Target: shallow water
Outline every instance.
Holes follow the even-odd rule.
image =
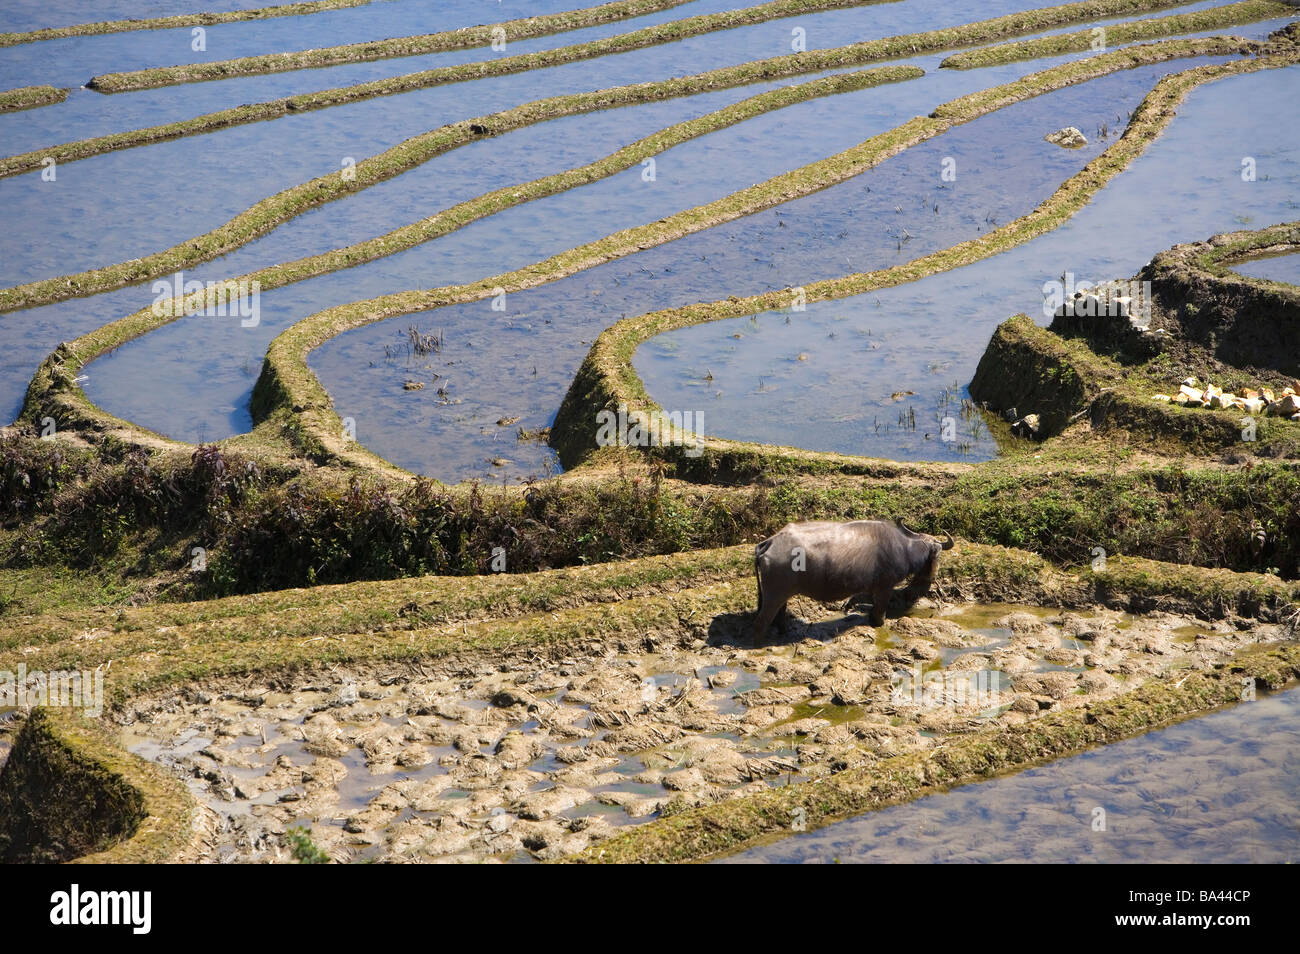
[[[862,176],[803,199],[507,297],[503,314],[484,300],[391,320],[341,335],[314,352],[309,360],[344,416],[356,418],[358,441],[403,466],[446,480],[489,474],[517,476],[543,472],[552,453],[543,445],[514,443],[515,427],[497,428],[497,419],[517,417],[530,431],[548,425],[592,338],[622,315],[808,281],[902,261],[981,233],[1031,208],[1105,145],[1070,151],[1019,134],[1022,123],[1055,129],[1061,111],[1090,116],[1094,126],[1123,119],[1159,75],[1193,64],[1182,62],[1128,71],[1011,106],[915,147]],[[106,409],[171,436],[211,440],[248,427],[247,402],[265,344],[283,327],[330,304],[416,287],[433,287],[503,271],[727,192],[896,125],[902,107],[937,99],[909,89],[919,81],[803,103],[678,147],[657,157],[661,178],[644,184],[638,169],[485,219],[442,239],[373,263],[262,294],[260,326],[246,330],[220,319],[188,318],[128,344],[88,367],[87,393]],[[403,342],[412,326],[443,336],[443,352],[433,360],[408,361]],[[941,188],[936,170],[949,154],[962,163],[961,193]],[[886,437],[910,404],[876,410]],[[996,450],[987,430],[962,436],[988,457]],[[138,388],[142,376],[164,369],[168,391]],[[832,125],[835,116],[858,103],[858,125]],[[719,417],[713,405],[672,405],[705,412],[707,431]],[[782,149],[761,148],[764,128],[784,139]],[[789,137],[801,115],[819,135]],[[966,84],[970,75],[944,72],[936,78]],[[981,145],[989,139],[1007,144],[992,154]],[[408,379],[426,385],[421,392],[403,390]],[[1020,184],[1014,195],[1004,188],[1010,175]],[[891,387],[871,399],[890,404]],[[930,377],[950,389],[957,377]]]
[[[1255,259],[1234,265],[1231,270],[1243,275],[1300,285],[1300,253]]]
[[[4,87],[42,83],[71,88],[84,95],[55,125],[38,124],[34,128],[55,129],[74,115],[103,115],[102,107],[125,96],[138,97],[121,116],[142,116],[145,99],[158,91],[105,95],[79,89],[90,77],[106,73],[225,60],[260,54],[316,49],[370,40],[417,35],[499,22],[596,5],[566,0],[437,0],[382,0],[367,5],[311,14],[204,26],[206,50],[193,50],[192,27],[61,38],[0,49],[0,82]],[[335,68],[288,71],[283,86],[269,85],[266,90],[307,91],[416,71],[434,65],[485,59],[494,55],[489,46],[422,56],[392,58],[372,64],[348,64]],[[721,2],[701,3],[695,0],[666,11],[585,30],[570,31],[507,44],[507,52],[527,52],[628,31],[668,19],[691,16]],[[84,5],[68,23],[125,18],[100,5]],[[225,102],[220,85],[242,80],[217,80],[193,99],[196,104]],[[153,105],[184,102],[186,97],[172,93],[151,101]],[[63,24],[58,19],[44,17],[21,30]],[[181,13],[215,9],[210,3],[190,4]],[[151,4],[144,16],[167,16]],[[0,16],[0,31],[9,29],[4,23],[11,3]]]
[[[1295,688],[1011,776],[968,786],[789,837],[724,859],[728,863],[786,863],[1083,862],[1151,864],[1294,863],[1300,856],[1300,689]]]
[[[263,322],[257,329],[207,329],[182,322],[130,344],[92,369],[91,392],[112,410],[177,436],[210,440],[248,429],[247,401],[269,338],[293,321],[336,302],[489,273],[533,260],[583,238],[603,235],[609,201],[630,225],[660,216],[824,154],[846,97],[841,95],[767,116],[768,126],[747,124],[679,147],[683,165],[675,176],[660,166],[659,190],[640,189],[638,169],[621,174],[635,180],[630,190],[613,180],[487,219],[454,236],[390,259],[263,295]],[[485,189],[606,153],[607,148],[592,149],[590,130],[621,130],[616,145],[656,127],[771,87],[755,87],[548,123],[456,151],[360,195],[319,209],[223,259],[186,275],[213,279],[358,239],[480,191],[473,177],[482,174]],[[414,467],[453,477],[478,472],[487,456],[517,459],[512,474],[538,472],[549,455],[542,447],[514,447],[512,431],[497,435],[496,418],[515,415],[523,404],[533,409],[526,423],[532,428],[547,425],[590,339],[541,335],[530,349],[541,361],[514,362],[527,378],[536,362],[546,394],[533,397],[531,380],[506,381],[500,413],[484,412],[490,425],[482,434],[457,406],[433,408],[437,417],[456,411],[473,447],[467,450],[406,440],[412,424],[423,429],[425,420],[394,419],[387,427],[398,444],[419,444]],[[148,304],[153,296],[146,285],[0,317],[0,404],[16,414],[31,372],[55,344]],[[858,125],[845,144],[888,128],[949,98],[1039,69],[1074,56],[970,72],[935,71],[920,80],[853,94]],[[659,297],[620,291],[627,310],[606,304],[591,326],[591,336],[619,314],[647,310]],[[686,300],[708,299],[733,290],[706,280],[687,290]],[[414,315],[373,348],[363,348],[367,364],[416,321]],[[606,276],[593,290],[604,294],[644,274]],[[504,323],[513,326],[530,320],[513,295]],[[546,350],[554,346],[572,362],[561,370],[547,366]],[[774,127],[783,133],[780,151],[764,148]],[[495,372],[462,363],[461,368],[477,377]],[[897,411],[886,407],[882,426],[893,427]],[[943,55],[915,60],[931,71]],[[644,111],[623,130],[617,118]],[[76,237],[66,230],[56,237],[63,248]],[[586,318],[587,301],[567,311]],[[85,221],[103,222],[88,206]],[[708,181],[720,169],[731,178]],[[430,440],[446,444],[444,434],[432,433]],[[786,121],[798,108],[801,124]],[[368,424],[360,437],[377,436]],[[141,381],[165,382],[145,390]],[[430,313],[439,320],[455,309]],[[709,238],[698,236],[707,255]],[[568,231],[551,231],[556,220]],[[1259,36],[1277,24],[1262,24]]]
[[[438,87],[316,111],[64,164],[55,183],[43,183],[36,172],[0,180],[0,204],[13,211],[13,243],[52,247],[60,253],[42,270],[1,276],[0,281],[24,281],[123,260],[162,248],[214,227],[262,197],[312,177],[337,171],[343,158],[369,156],[428,129],[540,98],[678,75],[790,52],[792,23],[806,29],[808,49],[964,22],[969,16],[940,0],[907,0],[744,27],[647,49],[524,73]],[[478,49],[172,87],[110,96],[77,89],[64,104],[0,116],[0,152],[12,154],[68,141],[183,119],[211,111],[450,63],[485,59]],[[506,55],[626,31],[630,24],[612,24],[511,45]],[[1035,7],[1034,0],[995,0],[980,9],[982,17]],[[680,15],[735,7],[734,0],[695,0]],[[674,10],[637,19],[638,25],[676,18]],[[267,30],[293,30],[289,18],[263,23]],[[273,160],[264,148],[268,134],[277,142]],[[107,38],[81,38],[75,42],[110,42]],[[975,71],[991,83],[992,71]],[[265,49],[278,48],[268,36]]]
[[[314,352],[309,361],[344,416],[356,417],[360,442],[406,467],[446,479],[476,473],[464,464],[500,455],[519,463],[517,473],[537,472],[545,458],[529,446],[502,453],[493,443],[497,417],[521,415],[529,429],[548,425],[591,339],[617,318],[659,308],[789,286],[862,269],[886,266],[984,232],[1044,199],[1084,158],[1022,135],[1017,120],[1047,131],[1062,119],[1054,103],[1073,102],[1097,123],[1113,120],[1118,103],[1136,101],[1166,66],[1150,68],[1140,85],[1137,71],[1031,101],[977,121],[883,163],[872,172],[804,199],[508,297],[508,335],[494,334],[491,355],[455,353],[462,364],[452,383],[458,389],[491,374],[492,390],[455,390],[466,404],[447,407],[398,391],[409,368],[384,366],[384,350],[412,325],[483,346],[482,323],[493,318],[485,302],[445,308],[420,316],[407,316],[344,334]],[[698,329],[742,354],[756,345],[779,349],[781,361],[733,375],[728,361],[684,359],[684,350],[657,360],[690,383],[669,394],[652,372],[647,375],[651,392],[666,409],[703,413],[705,433],[733,436],[732,416],[743,410],[749,423],[762,413],[766,430],[742,435],[784,443],[902,458],[933,456],[929,408],[943,400],[943,389],[966,381],[993,325],[977,329],[945,315],[918,348],[900,311],[869,299],[862,315],[841,308],[811,334],[779,317],[775,335],[746,320]],[[939,216],[920,202],[938,194],[941,159],[956,155],[970,185],[969,199],[938,198]],[[968,447],[944,445],[950,456],[991,457],[995,448],[987,431],[961,434]],[[995,130],[994,141],[1007,143],[1002,157],[983,152],[981,144]],[[916,406],[916,430],[898,430],[899,415]],[[821,435],[828,425],[848,438],[828,448]],[[842,376],[837,394],[825,383],[838,364]],[[890,395],[907,389],[919,396],[894,403]],[[904,227],[914,237],[899,249]],[[876,374],[863,374],[864,356]],[[788,379],[802,373],[798,388]]]
[[[898,390],[915,390],[918,418],[935,430],[946,383],[969,381],[995,325],[1021,311],[1045,325],[1044,285],[1069,272],[1080,282],[1132,276],[1160,249],[1215,233],[1292,219],[1300,205],[1300,137],[1293,126],[1275,122],[1291,108],[1300,67],[1221,79],[1191,93],[1168,130],[1082,210],[1056,230],[992,258],[899,287],[836,301],[811,304],[787,326],[785,314],[775,313],[696,326],[659,336],[637,350],[635,365],[652,396],[666,408],[699,407],[702,403],[701,368],[712,372],[714,399],[708,432],[720,437],[796,445],[809,449],[911,459],[950,459],[961,456],[959,442],[928,441],[909,431],[873,432],[873,409],[863,407],[863,392],[876,400]],[[884,346],[845,348],[844,329],[865,328]],[[1242,159],[1254,158],[1260,170],[1255,181],[1242,181]],[[809,355],[805,362],[790,360],[799,352]]]
[[[890,128],[906,116],[933,106],[937,98],[979,87],[969,75],[945,73],[936,78],[951,79],[944,89],[905,91],[912,83],[861,91],[799,104],[684,144],[656,157],[656,181],[644,183],[639,166],[597,183],[492,216],[435,242],[365,265],[262,294],[262,324],[250,330],[198,318],[176,323],[129,344],[90,367],[89,394],[125,416],[174,436],[214,438],[248,428],[247,402],[266,344],[283,326],[330,305],[388,292],[465,281],[520,266],[609,233],[612,228],[635,225],[717,197]],[[313,250],[361,237],[347,212],[351,199],[311,212],[265,239],[186,275],[200,279],[221,277],[282,259],[285,254]],[[439,163],[475,148],[467,147],[356,197],[379,194],[376,215],[424,182],[437,188]],[[608,128],[620,118],[599,114],[544,124],[561,130],[568,145],[564,159],[595,158],[582,136],[597,121]],[[579,340],[583,332],[568,319],[555,330],[572,334],[556,346],[573,359],[564,369],[539,361],[539,372],[561,393],[587,345]],[[682,115],[681,106],[659,104],[627,125],[639,134]],[[167,394],[137,389],[141,367],[167,367]],[[477,160],[490,156],[485,143],[450,168],[469,173]],[[533,427],[548,424],[559,397],[549,407],[535,409]],[[511,144],[515,154],[530,154],[529,141],[541,141],[540,134]],[[741,97],[711,93],[705,105],[715,107]],[[511,303],[504,322],[517,322],[520,313]],[[559,164],[530,162],[541,173]],[[85,312],[57,305],[39,311]],[[364,359],[384,358],[383,345]],[[781,137],[781,149],[766,146],[773,137]],[[491,416],[517,415],[517,406]],[[841,121],[845,109],[852,110],[853,122]],[[1,319],[30,324],[16,315]],[[178,405],[176,393],[192,395]],[[791,129],[808,130],[808,134],[791,136]],[[644,304],[629,298],[628,309]],[[232,419],[227,408],[243,414]],[[397,329],[403,334],[414,319]]]

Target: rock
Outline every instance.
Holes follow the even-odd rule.
[[[413,743],[397,753],[394,759],[395,764],[404,769],[418,768],[428,764],[432,761],[432,755],[427,747]]]
[[[1087,139],[1077,127],[1069,126],[1048,134],[1044,137],[1046,141],[1067,148],[1078,148],[1087,144]]]
[[[1242,407],[1249,415],[1257,415],[1265,411],[1267,406],[1263,400],[1257,397],[1247,397],[1242,400]]]
[[[1161,393],[1152,395],[1152,400],[1163,403],[1171,403],[1173,399],[1170,395]]]
[[[536,704],[536,697],[525,689],[514,687],[506,687],[496,692],[491,698],[492,705],[502,708],[508,708],[514,706],[521,706],[528,707]]]
[[[1185,397],[1187,403],[1201,404],[1204,400],[1204,393],[1201,389],[1185,384],[1180,386],[1179,393]]]
[[[1039,436],[1041,427],[1039,414],[1028,414],[1012,424],[1012,431],[1018,436],[1029,438],[1036,438]]]
[[[872,675],[866,668],[844,660],[836,660],[825,671],[813,681],[811,687],[819,696],[830,696],[836,705],[850,705],[862,703],[867,699]]]
[[[314,715],[303,723],[302,730],[305,741],[304,749],[310,754],[332,758],[340,757],[352,749],[352,745],[342,739],[339,725],[330,715],[322,713]]]
[[[785,683],[811,682],[819,675],[820,669],[803,659],[793,660],[777,657],[768,663],[766,671],[772,675],[775,681]]]
[[[782,705],[754,707],[747,711],[741,721],[741,726],[750,731],[758,731],[793,714],[793,707]]]
[[[1023,611],[1015,611],[991,621],[991,627],[1009,629],[1016,634],[1039,633],[1048,627],[1043,619],[1031,613]]]
[[[1300,411],[1300,397],[1294,394],[1287,394],[1268,405],[1268,414],[1272,416],[1291,417]]]
[[[707,787],[708,783],[698,768],[692,767],[663,775],[662,786],[669,791],[678,792],[691,792]]]

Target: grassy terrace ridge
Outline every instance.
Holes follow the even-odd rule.
[[[0,638],[0,653],[36,646],[52,646],[90,632],[113,635],[115,655],[162,646],[179,646],[202,639],[246,640],[271,635],[284,639],[411,628],[439,623],[489,620],[564,609],[576,604],[613,603],[634,597],[753,576],[753,548],[742,545],[520,574],[490,574],[462,577],[429,575],[288,589],[182,603],[158,603],[115,609],[62,609],[57,612],[11,618]]]
[[[765,4],[680,19],[647,27],[632,32],[563,47],[468,64],[473,78],[503,75],[653,46],[739,27],[831,9],[869,5],[897,0],[770,0]],[[373,43],[216,63],[104,74],[92,78],[86,86],[100,92],[112,94],[233,76],[281,71],[268,67],[283,56],[290,65],[281,69],[301,69],[396,56],[416,55],[454,47],[437,45],[448,41],[437,35],[395,39],[393,49],[407,51],[367,56],[367,50],[383,49],[380,43]],[[425,85],[458,81],[460,67],[442,67],[401,78],[426,77]],[[456,46],[482,46],[491,41],[490,28],[486,39],[480,33],[476,42]],[[205,66],[228,67],[229,73],[214,72],[209,76]],[[619,18],[592,19],[592,24]],[[421,49],[421,40],[434,45]],[[591,24],[577,23],[574,28]]]
[[[1093,432],[1115,434],[1123,441],[1138,433],[1143,448],[1173,455],[1185,453],[1208,455],[1231,451],[1243,454],[1242,421],[1246,412],[1234,409],[1183,409],[1177,405],[1153,402],[1152,395],[1170,389],[1170,381],[1180,379],[1184,371],[1160,373],[1161,364],[1122,365],[1108,356],[1097,354],[1082,340],[1062,337],[1022,314],[1007,319],[995,330],[970,386],[972,396],[996,410],[1012,407],[1032,408],[1041,416],[1043,437],[1053,438],[1086,413]],[[1286,419],[1262,415],[1251,418],[1256,429],[1249,451],[1254,457],[1296,457],[1300,428]],[[1252,384],[1265,383],[1256,374],[1240,374]],[[1289,378],[1278,374],[1275,386],[1280,389]]]
[[[559,64],[578,47],[566,47],[556,50],[493,61],[464,64],[221,110],[173,123],[121,132],[52,146],[0,159],[0,178],[40,168],[43,158],[51,157],[61,164],[119,149],[131,148],[280,117],[289,113],[322,108],[449,83],[466,81],[501,74],[501,64],[509,62],[515,71]],[[952,28],[870,41],[827,50],[817,50],[746,62],[737,66],[713,71],[719,82],[737,85],[861,65],[866,63],[987,42],[1077,22],[1178,5],[1183,0],[1086,0],[1076,3],[1034,10]],[[603,53],[590,52],[578,59],[622,51],[607,47]]]
[[[309,50],[249,56],[235,59],[120,72],[94,77],[89,87],[108,93],[157,88],[172,85],[411,56],[491,45],[496,31],[503,30],[506,42],[551,35],[659,12],[681,5],[689,0],[616,0],[596,6],[427,34],[370,41]],[[760,6],[676,21],[659,29],[672,28],[675,40],[678,29],[686,31],[682,36],[695,36],[697,27],[707,25],[711,31],[812,12],[891,2],[898,0],[773,0]]]
[[[1297,293],[1295,284],[1231,273],[1232,266],[1253,258],[1300,252],[1300,220],[1268,226],[1257,230],[1244,230],[1216,235],[1203,242],[1181,244],[1157,255],[1155,261],[1161,263],[1178,264],[1216,278],[1228,277],[1261,284],[1282,294],[1294,297]]]
[[[147,30],[154,30],[294,16],[367,5],[371,0],[309,0],[302,2],[285,4],[253,9],[222,12],[201,12],[153,18],[101,21],[23,32],[0,32],[0,47],[78,36],[88,36]]]
[[[195,621],[172,626],[163,624],[164,616],[142,616],[135,627],[95,630],[95,639],[69,625],[55,641],[0,648],[0,669],[14,670],[23,661],[29,671],[92,670],[105,665],[105,706],[118,708],[134,695],[181,687],[199,680],[253,674],[292,676],[307,666],[413,661],[460,653],[481,653],[568,643],[577,639],[635,637],[657,628],[696,633],[720,612],[749,613],[756,602],[750,546],[598,566],[479,578],[425,579],[330,586],[330,594],[369,610],[353,619],[328,617],[326,606],[313,608],[325,630],[309,636],[291,620],[304,590],[280,591],[208,603],[157,608]],[[1030,552],[960,541],[935,576],[938,591],[1001,601],[1077,607],[1101,602],[1113,608],[1175,608],[1212,619],[1230,613],[1275,621],[1289,620],[1300,594],[1296,584],[1269,575],[1173,565],[1139,558],[1112,556],[1103,571],[1061,569]],[[387,589],[417,582],[428,583],[433,593],[426,616],[399,617]],[[466,600],[500,598],[501,613],[472,616]],[[280,612],[285,628],[267,628],[265,614],[243,612],[245,601]],[[642,581],[620,598],[610,596],[625,577]],[[380,615],[385,608],[394,614],[385,626]]]
[[[1101,27],[1103,46],[1210,30],[1273,19],[1297,16],[1297,7],[1274,0],[1242,0],[1238,2],[1192,12],[1157,18],[1125,22]],[[940,67],[964,70],[1091,50],[1097,38],[1094,30],[1083,30],[956,53],[944,59]]]
[[[811,283],[803,288],[807,302],[839,299],[905,283],[986,258],[1054,229],[1086,204],[1112,177],[1128,166],[1171,122],[1178,104],[1199,84],[1228,76],[1300,62],[1300,50],[1280,38],[1267,56],[1193,68],[1162,78],[1133,113],[1125,133],[1033,211],[989,233],[898,266]],[[623,404],[647,412],[663,410],[651,399],[631,362],[638,345],[662,332],[699,323],[785,309],[792,305],[792,289],[658,311],[621,320],[600,334],[576,375],[553,426],[551,441],[571,468],[596,451],[593,424],[596,412]],[[709,479],[720,472],[730,474],[761,471],[773,467],[822,472],[867,465],[869,459],[707,438],[696,443],[704,452],[694,460],[684,457],[680,443],[638,450],[671,461],[678,475]],[[1049,74],[1118,57],[1143,57],[1192,41],[1167,41],[1072,62],[1016,82],[978,92],[939,107],[931,119],[971,116],[1032,94]]]
[[[1174,389],[1172,383],[1191,376],[1217,384],[1230,393],[1246,387],[1268,387],[1279,393],[1298,382],[1300,356],[1291,339],[1295,320],[1300,314],[1300,288],[1288,283],[1250,277],[1231,271],[1231,265],[1260,253],[1291,253],[1300,248],[1300,222],[1287,222],[1258,229],[1216,235],[1203,242],[1177,245],[1156,255],[1132,281],[1150,281],[1154,311],[1150,326],[1172,336],[1154,347],[1125,336],[1126,320],[1080,327],[1068,321],[1042,329],[1023,314],[1011,317],[996,328],[970,385],[971,395],[995,410],[1030,407],[1041,416],[1041,437],[1056,437],[1086,412],[1092,431],[1113,432],[1124,439],[1140,433],[1144,447],[1167,445],[1170,453],[1220,454],[1294,458],[1300,450],[1300,429],[1283,415],[1249,415],[1253,434],[1243,441],[1244,409],[1188,408],[1153,400],[1153,395]]]
[[[0,289],[0,313],[106,291],[170,274],[230,252],[312,208],[360,191],[477,139],[552,118],[675,94],[680,90],[698,90],[698,76],[667,83],[638,85],[524,104],[505,111],[447,125],[404,142],[356,164],[349,180],[333,172],[263,199],[219,227],[160,252],[123,263]],[[665,128],[592,163],[526,183],[500,188],[373,239],[307,258],[262,269],[250,275],[269,288],[388,255],[445,234],[483,216],[613,174],[674,145],[779,108],[818,97],[922,76],[919,68],[895,66],[835,75],[771,90],[704,115]]]
[[[1269,648],[1244,650],[1207,672],[1177,673],[1155,679],[1114,700],[1091,703],[1080,709],[1050,714],[1019,725],[960,736],[930,750],[893,757],[873,765],[848,769],[830,777],[685,810],[624,831],[569,860],[588,863],[669,863],[702,860],[745,849],[790,833],[791,812],[801,808],[811,829],[848,817],[903,803],[1123,739],[1242,701],[1242,680],[1250,677],[1269,689],[1280,689],[1300,677],[1300,645],[1284,644]]]
[[[86,639],[72,624],[57,643],[0,648],[0,668],[105,670],[106,703],[119,710],[141,693],[169,691],[204,680],[253,675],[285,681],[333,664],[408,664],[453,655],[471,658],[600,640],[639,639],[652,630],[699,637],[719,613],[744,613],[753,606],[753,583],[747,574],[710,581],[700,573],[739,574],[748,558],[748,547],[612,566],[458,582],[467,590],[495,588],[510,612],[496,618],[467,621],[443,611],[439,626],[417,618],[398,626],[372,627],[373,619],[340,620],[325,633],[267,630],[264,617],[243,613],[237,602],[153,609],[196,620],[176,627],[142,609],[130,625]],[[1005,730],[975,733],[920,757],[924,772],[895,773],[896,760],[809,783],[736,800],[730,824],[711,807],[669,816],[607,843],[598,860],[633,859],[650,850],[681,860],[733,847],[776,828],[762,819],[788,819],[787,808],[804,804],[813,823],[926,793],[936,784],[952,784],[1115,738],[1229,701],[1226,686],[1239,689],[1241,673],[1255,675],[1272,688],[1292,678],[1300,647],[1255,651],[1211,673],[1143,687],[1131,696]],[[27,835],[48,860],[66,860],[70,844],[95,853],[81,860],[164,860],[190,845],[195,807],[179,783],[155,766],[122,751],[109,732],[72,711],[39,710],[27,721],[0,781],[0,799],[20,809],[6,813],[12,820],[46,804],[38,829],[72,836],[37,840],[25,829],[0,835]],[[1191,608],[1206,618],[1231,613],[1282,622],[1294,614],[1297,587],[1273,577],[1185,567],[1132,558],[1113,558],[1104,570],[1064,571],[1031,553],[961,542],[941,567],[935,583],[940,593],[1068,607],[1104,604],[1115,609]],[[82,795],[77,806],[109,804],[109,809],[71,811],[31,797],[51,777]],[[344,602],[365,602],[378,611],[396,595],[372,584],[350,584],[328,592]],[[609,588],[621,579],[658,570],[658,582],[679,584],[609,599]],[[242,599],[276,606],[289,619],[303,590]],[[536,594],[554,592],[557,579],[567,581],[570,603],[555,608],[532,601]],[[447,590],[453,602],[467,593]]]
[[[665,479],[633,461],[624,472],[581,470],[527,487],[444,486],[426,479],[403,482],[295,461],[277,464],[268,451],[260,460],[239,452],[234,443],[184,452],[150,453],[107,437],[90,449],[72,432],[62,431],[56,440],[10,436],[1,443],[4,520],[0,551],[9,575],[0,609],[15,638],[43,642],[62,628],[39,615],[107,605],[103,615],[69,614],[68,624],[87,634],[169,616],[170,609],[138,616],[121,602],[194,600],[329,584],[419,576],[488,577],[494,548],[505,545],[512,574],[732,546],[764,538],[792,520],[849,520],[900,514],[924,532],[948,531],[971,542],[1028,549],[1066,566],[1090,559],[1091,550],[1293,578],[1300,574],[1300,468],[1291,460],[1259,460],[1252,466],[1226,466],[1217,461],[1157,458],[1114,441],[1085,440],[1077,446],[1030,445],[1036,450],[980,464],[887,464],[864,476],[787,476],[774,483],[772,472],[736,487]],[[293,627],[271,601],[246,604],[275,628]],[[309,615],[334,615],[300,594],[290,603]],[[194,545],[207,550],[207,567],[196,573],[189,562]],[[400,616],[419,619],[429,614],[417,598]]]
[[[34,710],[25,721],[0,777],[0,863],[159,863],[174,860],[194,842],[196,807],[183,782],[158,766],[122,750],[108,726],[72,711],[44,707]]]
[[[291,671],[323,663],[366,663],[419,659],[469,650],[486,651],[596,637],[634,636],[655,627],[691,630],[719,612],[750,613],[755,601],[752,545],[743,545],[585,566],[521,573],[456,577],[428,576],[277,591],[189,603],[161,604],[110,611],[84,610],[17,619],[0,646],[0,670],[25,662],[30,671],[89,670],[108,665],[105,703],[116,707],[138,692],[178,687],[196,679]],[[1111,556],[1104,570],[1064,569],[1029,551],[962,541],[941,565],[936,584],[939,592],[989,600],[1075,606],[1101,602],[1117,608],[1161,607],[1215,619],[1233,613],[1277,622],[1290,618],[1300,597],[1300,584],[1264,574],[1175,565],[1137,557]]]
[[[61,102],[67,98],[67,90],[47,85],[39,85],[19,88],[0,92],[0,112],[9,112],[29,109]]]

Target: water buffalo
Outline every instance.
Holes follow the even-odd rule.
[[[894,587],[909,576],[914,577],[910,588],[920,596],[928,590],[936,570],[940,551],[954,546],[950,533],[945,543],[927,534],[916,533],[899,522],[862,520],[849,522],[812,521],[787,524],[781,531],[756,545],[755,560],[759,605],[754,628],[754,639],[759,641],[792,596],[801,595],[825,602],[834,602],[860,595],[870,596],[872,604],[871,623],[876,626],[883,625],[887,604]]]

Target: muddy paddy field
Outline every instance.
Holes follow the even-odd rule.
[[[572,648],[375,669],[331,668],[306,681],[216,683],[136,702],[122,718],[127,749],[184,773],[197,800],[213,815],[200,857],[221,862],[287,860],[284,833],[301,826],[322,849],[341,860],[410,861],[551,860],[597,845],[620,827],[777,786],[789,786],[911,752],[940,748],[953,736],[1006,726],[1118,696],[1149,678],[1206,669],[1244,647],[1285,638],[1286,627],[1242,621],[1212,624],[1186,616],[957,603],[930,606],[878,628],[857,624],[857,616],[794,623],[790,640],[754,648],[716,635],[711,640],[651,633],[635,644],[594,641]]]
[[[1300,855],[1293,715],[1300,615],[1300,138],[1286,121],[1300,78],[1300,19],[1290,3],[997,0],[971,12],[937,0],[623,0],[581,9],[572,4],[326,0],[269,9],[117,2],[92,24],[75,3],[15,4],[0,12],[0,416],[0,622],[0,861],[241,862],[1285,861]],[[790,522],[881,519],[956,538],[924,593],[896,592],[879,627],[868,603],[791,602],[792,619],[755,639],[754,545]],[[73,677],[103,693],[69,701],[53,690]],[[1117,838],[1088,841],[1100,806]]]

